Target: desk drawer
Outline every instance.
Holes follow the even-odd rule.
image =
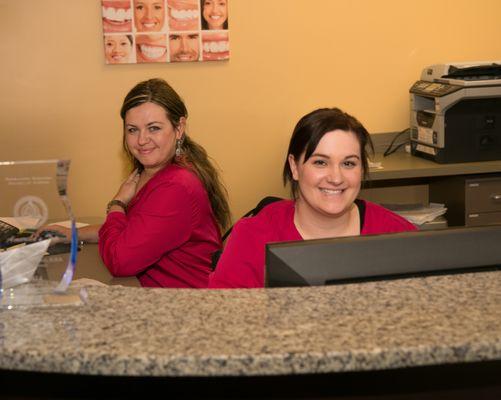
[[[494,177],[490,178],[465,179],[465,207],[466,215],[473,213],[484,213],[501,212],[501,177]]]
[[[466,215],[465,224],[467,226],[481,226],[501,224],[501,212],[492,212],[488,213],[470,213]]]

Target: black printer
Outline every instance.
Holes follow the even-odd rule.
[[[440,163],[454,163],[496,160],[501,160],[501,61],[496,62],[476,62],[432,65],[424,69],[420,79],[410,88],[410,102],[411,154],[421,157]]]

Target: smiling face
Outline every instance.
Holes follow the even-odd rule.
[[[209,30],[221,29],[225,29],[224,24],[227,20],[228,16],[227,9],[227,0],[204,0],[202,4],[203,8],[202,14],[204,19],[207,23]]]
[[[198,0],[167,0],[169,22],[169,26],[172,31],[188,30],[192,31],[198,29],[199,21],[199,11]]]
[[[180,33],[178,34],[172,34],[169,36],[170,58],[171,61],[176,62],[197,61],[199,57],[199,33]]]
[[[102,0],[102,16],[104,32],[127,32],[131,31],[132,23],[132,11],[130,5],[130,1],[126,0]]]
[[[104,37],[105,52],[105,56],[107,64],[117,64],[126,63],[130,62],[130,57],[132,49],[132,45],[130,40],[127,35],[108,35]]]
[[[163,28],[165,19],[165,7],[164,0],[134,0],[134,20],[137,31],[142,32],[152,32],[159,31]]]
[[[148,172],[155,173],[171,162],[175,153],[176,139],[181,139],[184,133],[185,121],[184,117],[181,118],[178,127],[174,127],[168,118],[165,109],[155,103],[147,102],[128,110],[125,115],[124,124],[124,132],[126,145],[130,152],[144,167]]]
[[[202,38],[203,60],[208,61],[225,60],[229,58],[229,45],[228,32],[216,32],[204,31],[202,34]]]
[[[298,192],[297,207],[300,207],[304,215],[309,215],[313,217],[340,217],[350,211],[361,187],[363,173],[361,147],[356,135],[352,131],[335,130],[325,134],[319,142],[312,155],[304,163],[304,152],[297,161],[289,154],[289,162],[293,179],[298,182]]]
[[[136,49],[137,61],[138,63],[153,62],[167,62],[167,51],[166,34],[158,34],[156,35],[136,35]]]

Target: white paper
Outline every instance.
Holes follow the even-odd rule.
[[[71,228],[71,221],[69,220],[65,220],[67,221],[62,221],[58,222],[50,223],[50,225],[58,225],[67,228]],[[76,229],[87,226],[90,224],[80,222],[76,222]]]
[[[38,225],[40,221],[40,218],[29,217],[27,216],[25,217],[0,217],[0,221],[1,220],[7,223],[16,227],[20,230],[29,229],[35,229]]]
[[[438,217],[446,213],[447,209],[444,204],[436,203],[430,203],[429,206],[422,206],[410,207],[400,206],[402,207],[388,205],[384,206],[405,218],[409,221],[414,224],[421,225],[427,222],[433,221]]]
[[[28,245],[12,248],[0,253],[0,268],[2,276],[2,288],[4,289],[16,286],[30,281],[32,278],[42,258],[45,254],[50,243],[50,239],[48,239]]]
[[[384,168],[382,164],[382,162],[374,162],[369,160],[368,163],[369,169],[382,169]]]

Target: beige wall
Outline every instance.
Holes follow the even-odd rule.
[[[291,130],[299,117],[317,107],[338,105],[361,119],[371,132],[398,131],[408,126],[408,89],[426,65],[448,61],[491,60],[501,59],[501,1],[497,0],[230,0],[231,61],[214,63],[106,66],[103,59],[99,0],[0,0],[0,136],[0,160],[55,158],[72,158],[70,193],[77,215],[102,215],[106,203],[113,195],[124,176],[125,164],[121,154],[121,124],[118,113],[123,95],[138,81],[152,77],[163,77],[174,86],[186,101],[190,113],[188,133],[204,146],[220,166],[229,191],[234,216],[239,216],[266,194],[286,195],[280,180],[282,163]]]

